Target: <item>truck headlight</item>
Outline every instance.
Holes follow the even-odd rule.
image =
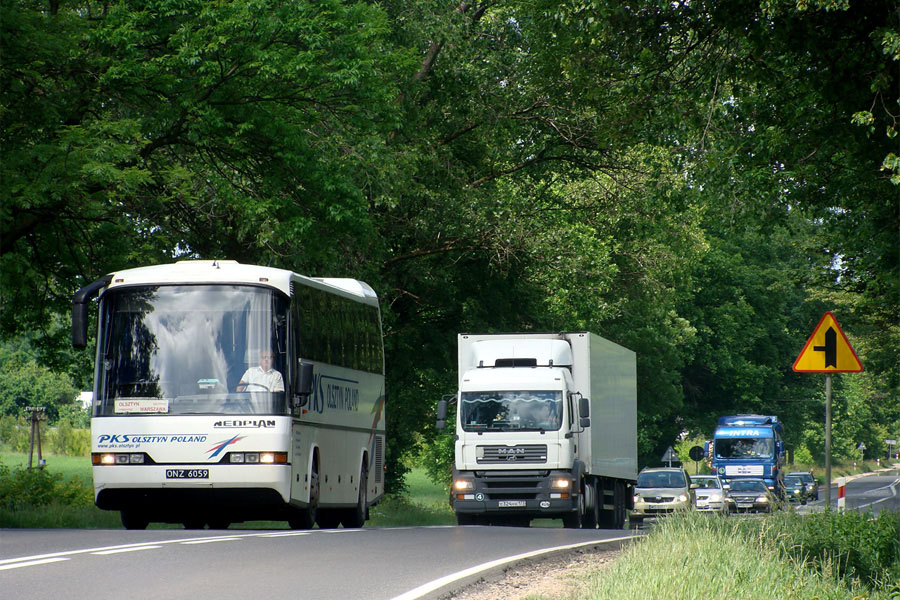
[[[474,490],[475,486],[474,481],[465,479],[458,479],[453,481],[453,486],[456,491],[461,491]]]
[[[556,489],[569,489],[571,483],[571,479],[561,478],[551,479],[551,488]]]

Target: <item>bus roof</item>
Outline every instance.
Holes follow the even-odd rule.
[[[231,260],[188,260],[174,263],[141,267],[113,272],[108,289],[121,286],[164,284],[191,284],[228,283],[261,285],[278,289],[290,297],[292,282],[330,291],[339,295],[350,297],[367,304],[377,305],[377,296],[372,288],[364,282],[347,278],[313,278],[300,275],[288,270],[244,264]]]

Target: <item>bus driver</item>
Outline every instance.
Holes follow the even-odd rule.
[[[242,376],[236,387],[236,392],[243,392],[247,387],[251,387],[248,391],[259,391],[280,392],[284,392],[284,385],[281,373],[272,367],[273,361],[273,354],[270,350],[265,350],[260,353],[260,366],[250,367]]]

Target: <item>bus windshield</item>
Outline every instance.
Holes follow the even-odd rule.
[[[285,396],[285,371],[287,298],[268,288],[236,285],[162,285],[113,289],[101,299],[97,372],[98,392],[94,410],[96,416],[199,414],[289,414]]]
[[[461,397],[461,421],[464,431],[500,431],[529,429],[534,430],[557,430],[561,427],[562,405],[562,393],[558,391],[492,391],[490,392],[462,392]]]

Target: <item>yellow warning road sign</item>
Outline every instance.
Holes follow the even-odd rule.
[[[826,312],[821,319],[798,357],[793,364],[793,371],[798,372],[820,372],[824,373],[841,372],[863,372],[863,366],[832,313]]]

